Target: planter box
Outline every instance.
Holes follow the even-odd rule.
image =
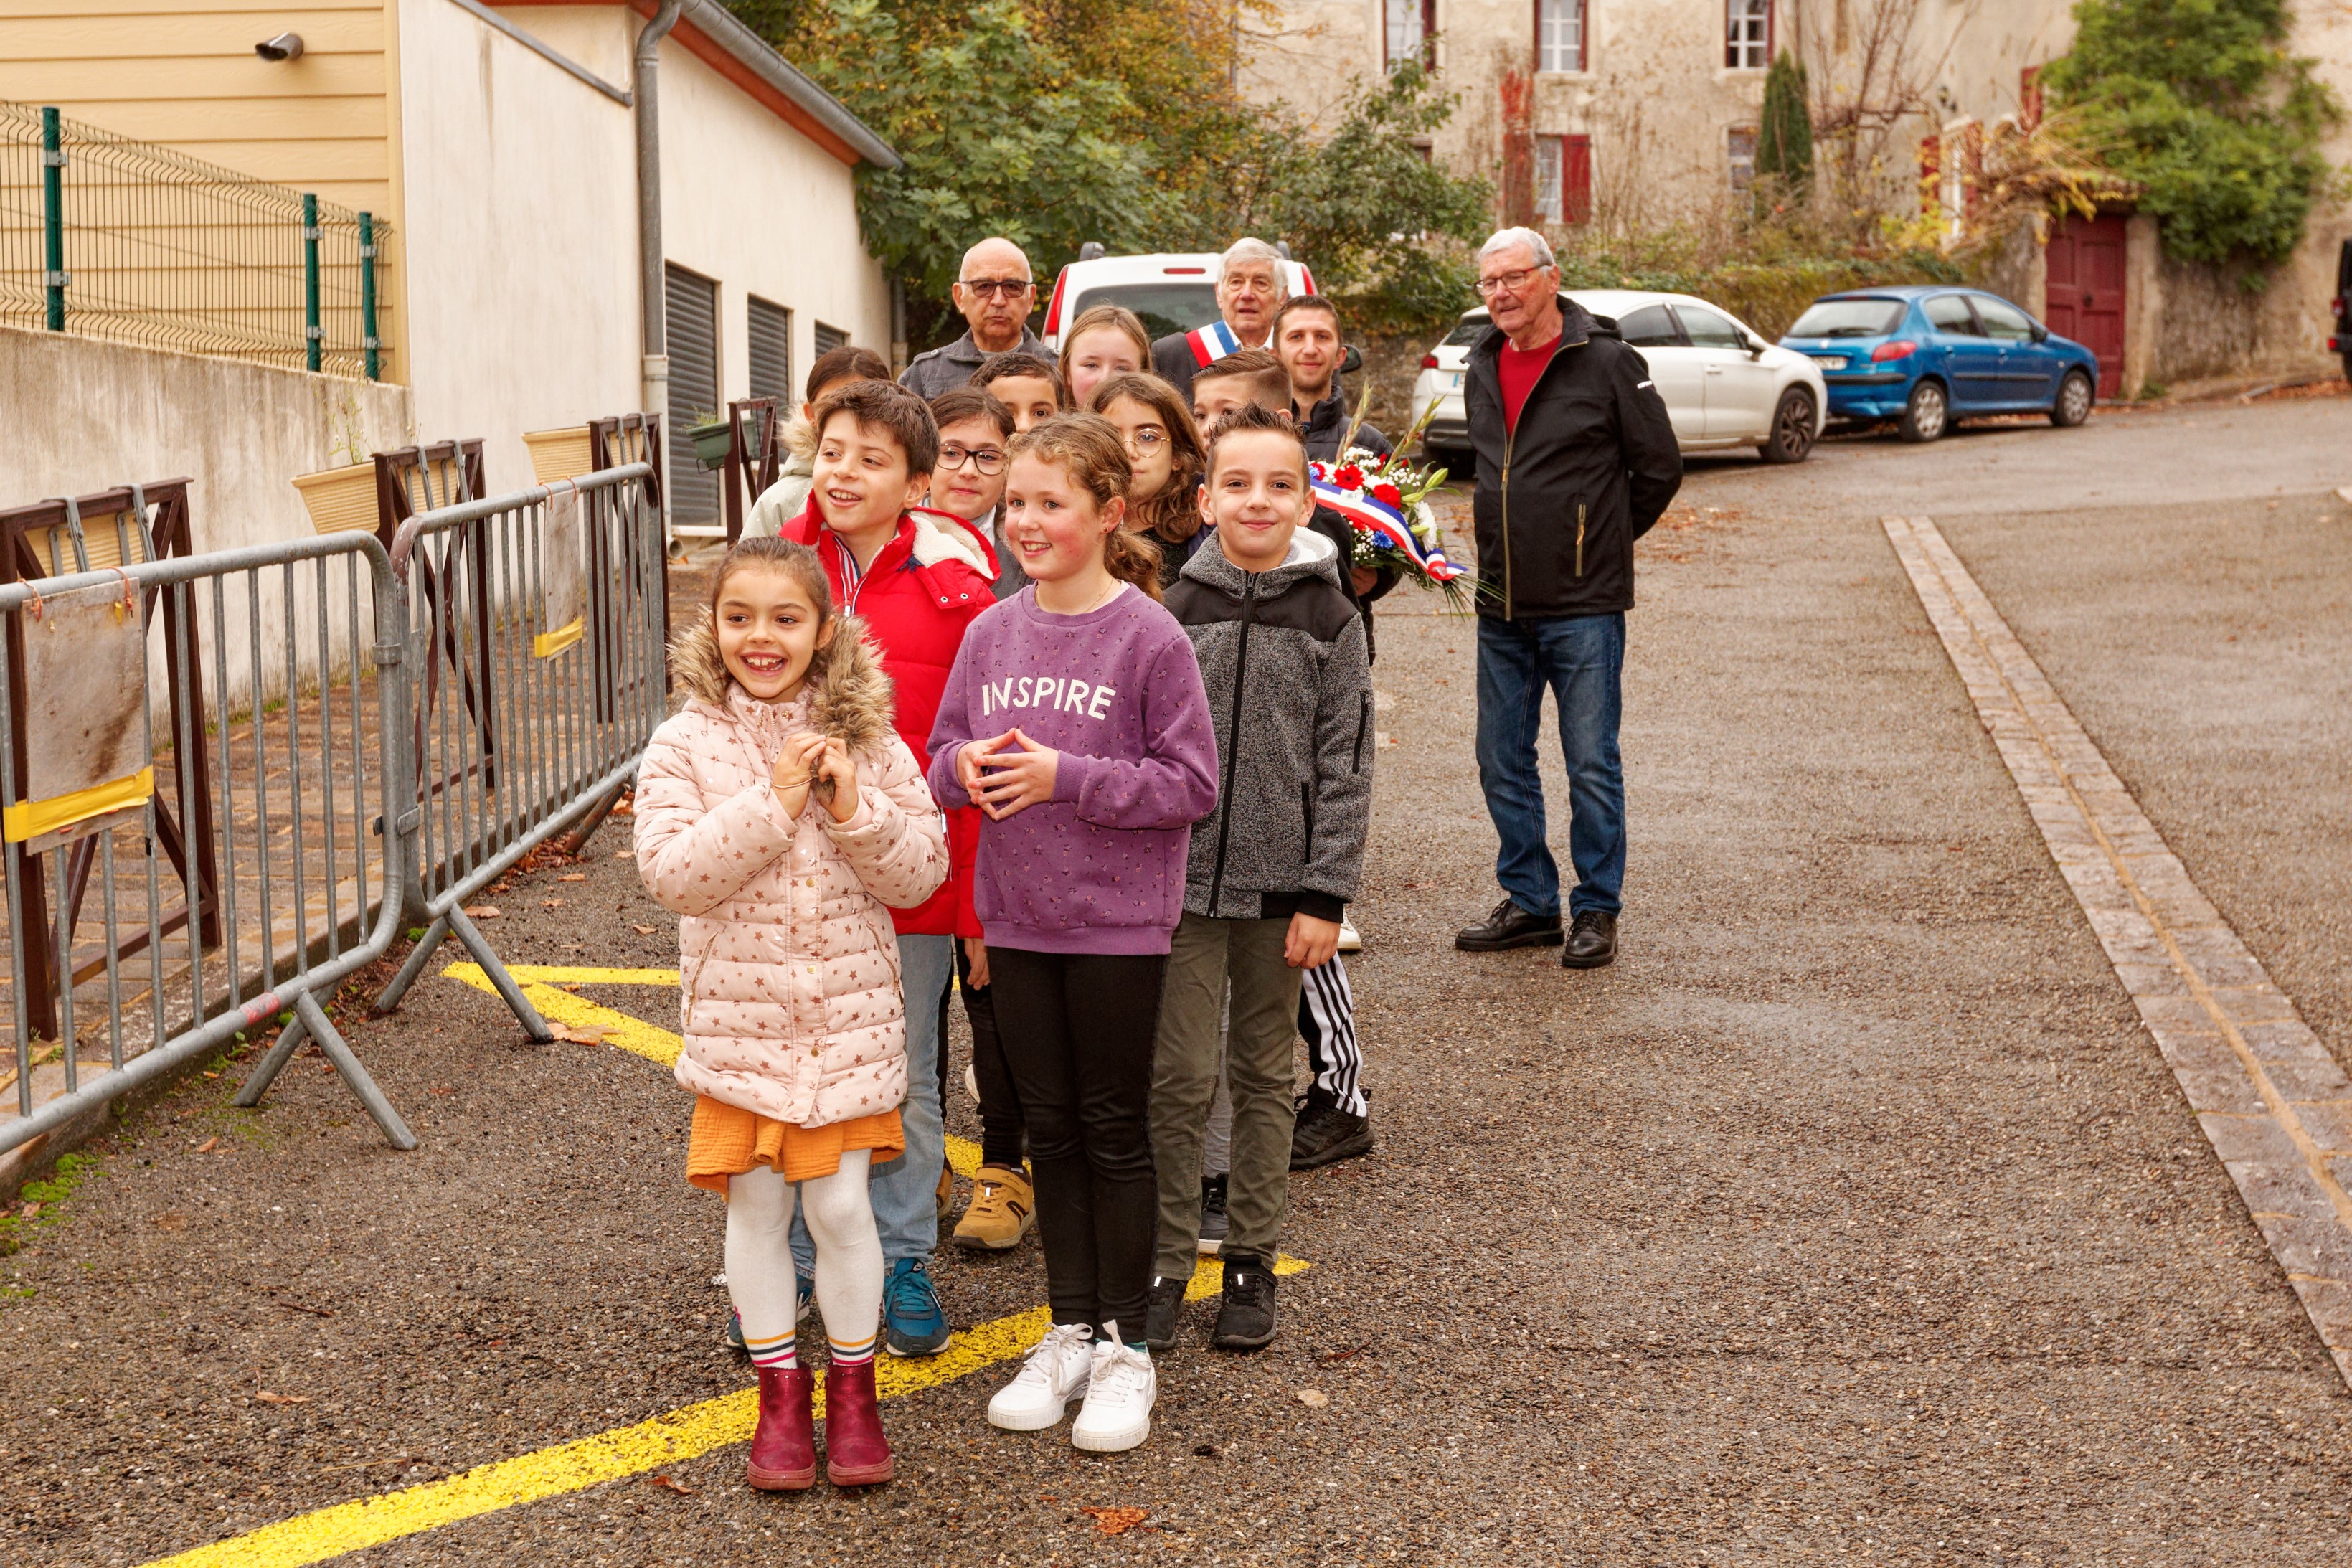
[[[583,426],[524,434],[522,437],[531,458],[536,481],[542,485],[567,479],[574,479],[592,471],[590,427]]]
[[[379,527],[374,465],[371,462],[298,476],[293,479],[318,533],[325,534],[355,530],[373,532]]]
[[[689,428],[688,435],[701,468],[707,470],[719,468],[724,462],[732,443],[732,421],[720,420]]]

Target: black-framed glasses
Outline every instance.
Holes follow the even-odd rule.
[[[960,280],[960,286],[971,293],[983,298],[995,297],[1016,299],[1035,288],[1033,280],[1020,279],[976,279],[972,280]]]
[[[1516,293],[1525,287],[1528,281],[1541,271],[1542,268],[1530,268],[1515,270],[1492,279],[1480,278],[1475,284],[1475,291],[1482,298],[1490,297],[1498,290],[1507,290]]]
[[[1007,453],[1003,448],[988,447],[967,447],[958,444],[949,443],[940,447],[938,460],[941,468],[950,470],[961,468],[969,461],[982,475],[992,477],[1003,471],[1007,459]]]

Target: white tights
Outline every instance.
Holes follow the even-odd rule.
[[[814,1289],[836,1359],[869,1356],[879,1321],[884,1270],[878,1235],[868,1195],[870,1150],[845,1151],[836,1173],[800,1184],[804,1217],[816,1248]],[[755,1361],[764,1365],[793,1365],[797,1285],[789,1240],[794,1208],[793,1185],[769,1166],[761,1165],[729,1178],[725,1264],[730,1295]]]

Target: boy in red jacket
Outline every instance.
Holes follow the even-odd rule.
[[[895,724],[902,738],[924,755],[945,682],[968,627],[993,601],[996,560],[989,545],[958,517],[921,506],[937,458],[939,435],[929,407],[917,394],[889,382],[856,381],[829,389],[812,413],[818,443],[807,506],[779,535],[812,546],[824,563],[836,608],[860,617],[896,689]],[[976,811],[948,813],[952,867],[948,882],[919,909],[894,911],[904,991],[908,1089],[903,1113],[906,1155],[875,1170],[871,1194],[885,1258],[884,1341],[894,1355],[929,1355],[945,1348],[951,1330],[927,1271],[937,1239],[939,1184],[945,1166],[940,1030],[956,938],[982,934],[971,902],[971,870],[977,845]],[[793,1241],[805,1275],[814,1250],[796,1224]]]

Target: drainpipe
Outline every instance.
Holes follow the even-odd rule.
[[[639,33],[635,46],[633,91],[638,183],[643,407],[667,416],[669,373],[666,343],[666,308],[656,78],[659,43],[676,25],[685,0],[663,0],[656,14]],[[664,467],[679,434],[669,430],[664,444]],[[667,472],[664,472],[663,494],[668,496]]]

